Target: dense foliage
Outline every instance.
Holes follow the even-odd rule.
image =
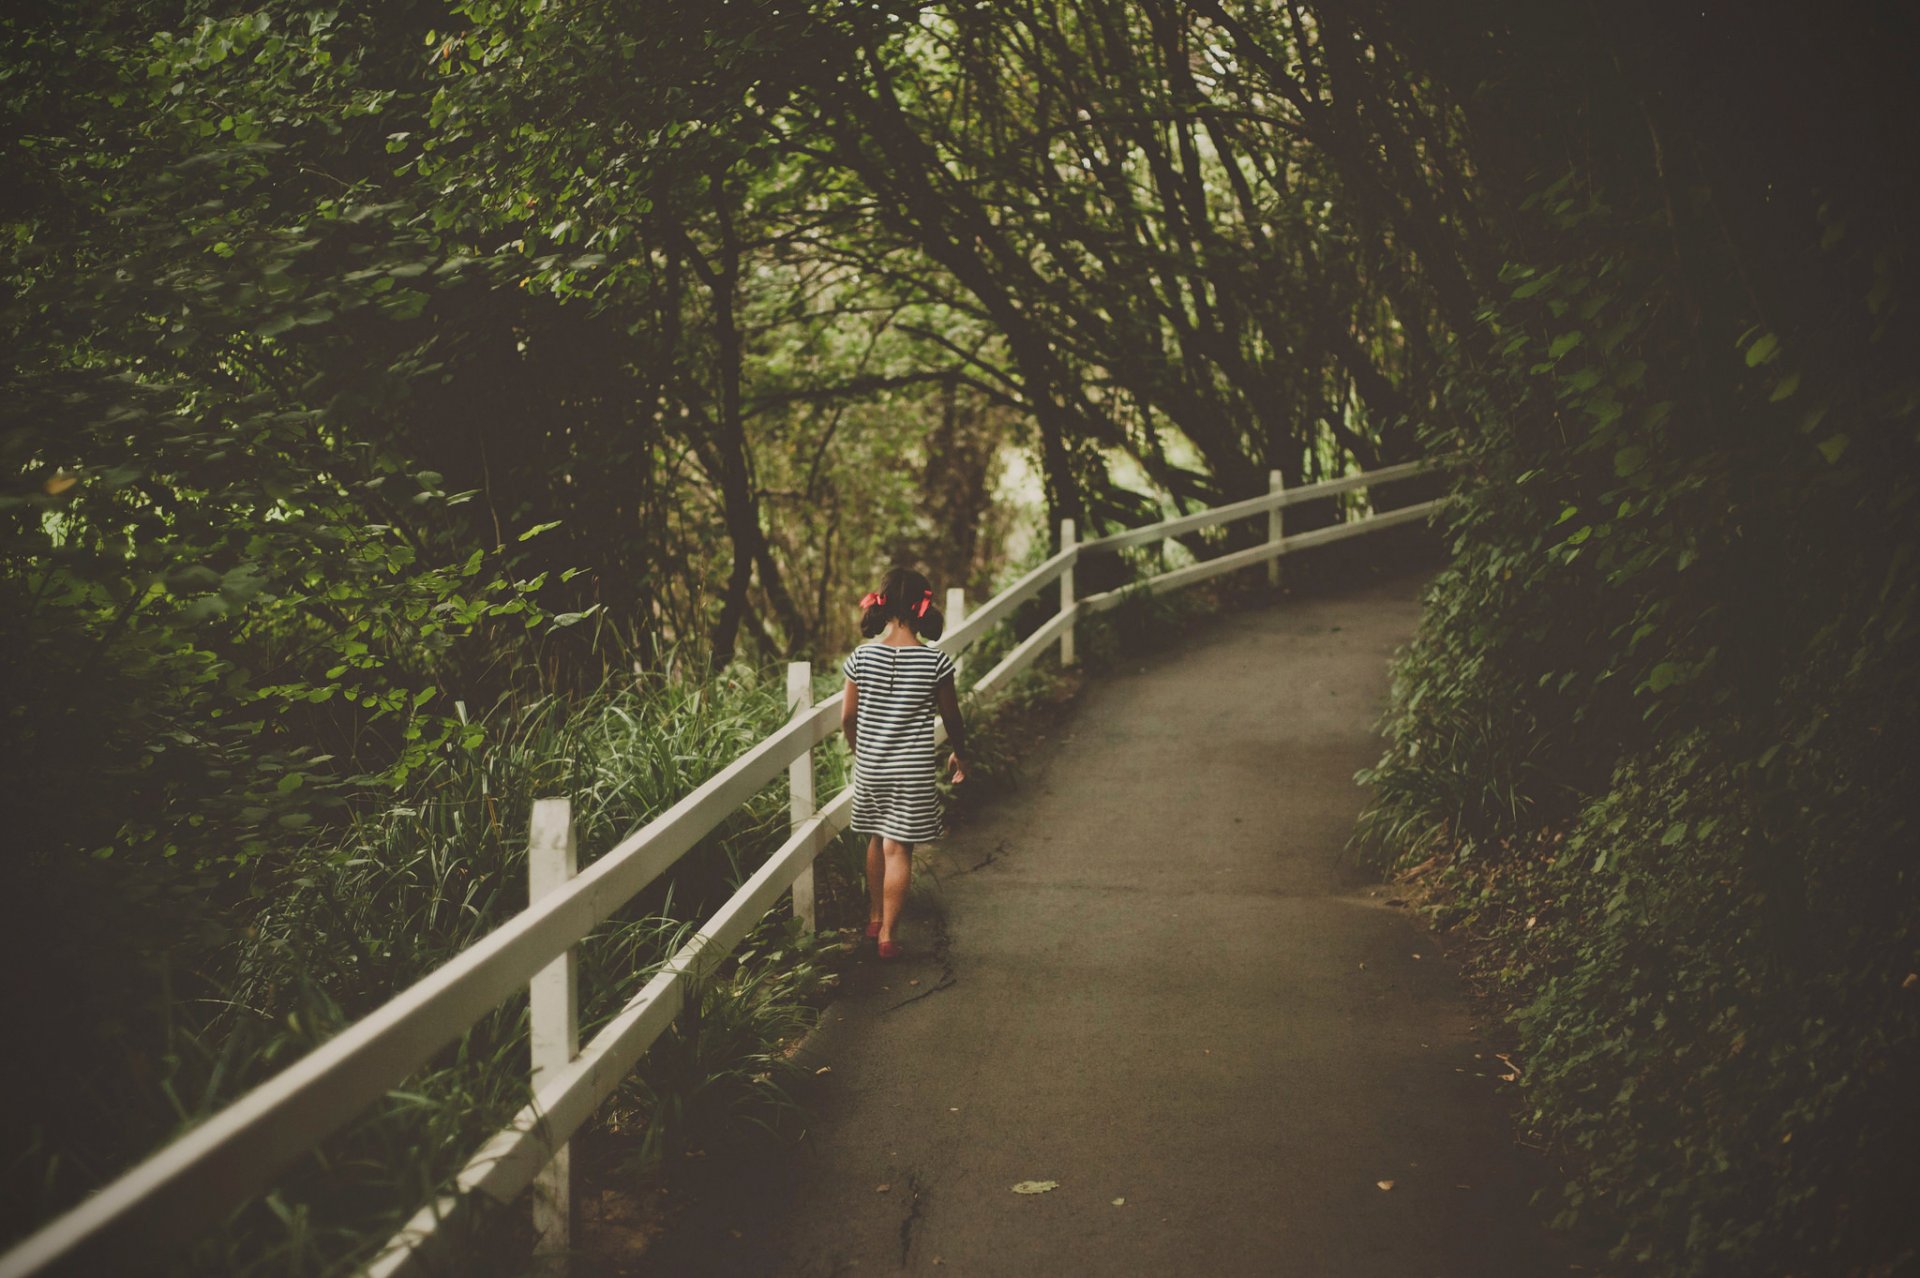
[[[1899,103],[1900,74],[1863,27],[1777,12],[1763,25],[1714,11],[1656,19],[1633,45],[1541,15],[1515,21],[1510,35],[1540,69],[1582,87],[1582,116],[1521,147],[1537,174],[1505,222],[1507,262],[1479,315],[1483,361],[1458,392],[1464,445],[1449,527],[1451,563],[1430,588],[1420,638],[1400,660],[1371,827],[1403,865],[1436,858],[1442,917],[1480,940],[1475,967],[1516,1029],[1529,1124],[1571,1159],[1561,1220],[1589,1220],[1658,1273],[1876,1272],[1917,1255],[1909,1198],[1920,1111],[1905,1081],[1920,1067],[1920,900],[1913,873],[1916,776],[1916,406],[1910,234],[1912,119]],[[1521,73],[1484,87],[1487,115],[1509,113],[1536,90]]]
[[[1871,10],[1576,4],[1023,0],[986,4],[415,2],[311,6],[122,0],[0,16],[6,183],[0,190],[0,601],[14,816],[0,966],[23,1035],[72,1045],[88,1069],[49,1059],[5,1194],[18,1233],[502,915],[530,796],[549,782],[605,794],[597,832],[631,828],[778,711],[755,663],[831,653],[850,637],[850,601],[894,558],[981,592],[1063,517],[1091,531],[1426,452],[1457,456],[1447,548],[1419,639],[1401,660],[1371,826],[1390,856],[1444,861],[1451,915],[1489,938],[1487,970],[1516,1015],[1532,1122],[1570,1157],[1569,1207],[1672,1270],[1887,1261],[1914,1240],[1882,1186],[1920,1130],[1893,1082],[1915,1063],[1913,825],[1914,386],[1902,30]],[[231,1256],[322,1271],[350,1252],[371,1208],[314,1201],[333,1242],[295,1247],[303,1206],[235,1226]],[[671,929],[664,898],[636,903],[609,946],[641,966]],[[749,828],[710,848],[709,889],[763,849]],[[476,1061],[520,1050],[512,1008],[467,1044]],[[452,1088],[481,1118],[513,1097],[470,1080]]]

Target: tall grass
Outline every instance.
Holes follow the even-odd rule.
[[[181,938],[146,1057],[156,1063],[144,1084],[117,1079],[113,1095],[79,1094],[48,1104],[10,1178],[41,1190],[40,1201],[73,1198],[75,1180],[98,1181],[147,1154],[137,1134],[195,1123],[447,961],[525,906],[527,822],[535,797],[569,796],[584,865],[762,739],[786,717],[782,680],[772,672],[736,671],[698,681],[656,675],[608,686],[586,698],[502,702],[485,716],[478,750],[451,749],[413,777],[403,795],[364,808],[343,828],[256,874],[231,933]],[[323,1275],[345,1272],[441,1186],[481,1142],[529,1099],[528,1011],[525,995],[506,1001],[370,1111],[297,1164],[171,1267],[176,1274]],[[641,1159],[655,1159],[715,1124],[759,1118],[784,1103],[782,1046],[803,1030],[823,975],[810,942],[775,918],[693,996],[691,1011],[601,1117],[642,1132]],[[785,782],[769,786],[578,946],[582,1036],[603,1024],[786,835]],[[70,1156],[61,1115],[113,1106],[130,1138],[119,1148],[94,1148],[83,1173]],[[843,769],[829,761],[820,780],[827,794]]]

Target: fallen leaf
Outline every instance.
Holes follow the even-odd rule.
[[[1417,953],[1412,953],[1411,957],[1415,960],[1421,959],[1421,954]]]
[[[77,482],[77,477],[70,473],[62,471],[56,473],[43,482],[43,491],[49,495],[58,495],[73,487]]]
[[[960,1112],[960,1107],[949,1107],[949,1112]]]
[[[1112,1200],[1112,1206],[1119,1207],[1124,1205],[1126,1201],[1124,1197],[1118,1197]]]
[[[1910,989],[1920,984],[1920,972],[1909,972],[1901,984],[1901,988],[1906,989]]]
[[[909,982],[910,987],[919,985],[921,980],[917,979],[911,979]]]
[[[1054,1180],[1038,1181],[1029,1180],[1017,1183],[1012,1188],[1012,1192],[1019,1194],[1028,1195],[1044,1193],[1058,1188],[1059,1182]]]
[[[881,1184],[876,1187],[876,1193],[884,1193],[889,1192],[891,1188],[891,1184]]]
[[[1526,921],[1525,927],[1530,930],[1536,925],[1537,920],[1537,916],[1529,916]]]
[[[1366,970],[1367,966],[1366,961],[1361,961],[1358,966],[1360,970]]]
[[[815,1071],[816,1075],[823,1075],[831,1071],[832,1066],[823,1066]]]
[[[1390,1179],[1377,1181],[1376,1183],[1379,1189],[1383,1191],[1389,1191],[1394,1187],[1395,1181]]]

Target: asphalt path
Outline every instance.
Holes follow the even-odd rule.
[[[805,1048],[816,1120],[800,1147],[746,1169],[647,1259],[661,1274],[1252,1275],[1532,1275],[1596,1269],[1528,1200],[1555,1172],[1512,1138],[1513,1091],[1437,938],[1341,857],[1365,797],[1353,773],[1376,760],[1390,656],[1416,629],[1420,575],[1221,617],[1171,651],[1092,683],[1052,740],[1034,743],[1025,785],[933,850],[902,933],[911,957],[894,965],[863,960]],[[1014,1193],[1021,1182],[1058,1182],[1044,1193]]]

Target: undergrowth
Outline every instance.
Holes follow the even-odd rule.
[[[1614,210],[1563,179],[1542,192],[1546,270],[1508,267],[1512,297],[1482,315],[1509,362],[1460,393],[1473,434],[1428,433],[1434,450],[1464,442],[1447,517],[1451,561],[1428,588],[1420,632],[1395,660],[1383,757],[1357,777],[1374,791],[1353,849],[1425,890],[1433,919],[1466,943],[1467,969],[1515,1039],[1524,1121],[1567,1169],[1555,1222],[1603,1234],[1616,1262],[1683,1276],[1910,1273],[1920,1264],[1920,1221],[1911,1210],[1920,1102],[1920,905],[1913,860],[1920,754],[1912,449],[1916,390],[1873,267],[1825,236],[1819,290],[1794,333],[1728,326],[1714,345],[1646,304],[1663,286],[1653,266],[1672,210]],[[1863,341],[1836,354],[1815,339],[1857,330]]]
[[[43,1219],[76,1194],[282,1068],[446,961],[525,906],[527,822],[534,797],[569,795],[583,866],[748,748],[787,717],[779,677],[738,669],[703,681],[649,675],[582,698],[503,703],[480,722],[485,744],[429,760],[397,801],[360,814],[343,830],[278,863],[262,863],[223,910],[226,927],[184,937],[139,972],[70,968],[70,996],[96,1006],[142,994],[152,1013],[103,1021],[110,1054],[68,1072],[59,1101],[35,1107],[9,1166],[11,1214]],[[180,1258],[173,1273],[314,1274],[342,1273],[367,1255],[528,1098],[527,1005],[523,994],[496,1009],[367,1114],[283,1174],[268,1192]],[[827,976],[812,942],[775,916],[701,988],[692,1014],[649,1057],[600,1120],[640,1134],[639,1158],[653,1161],[719,1125],[759,1120],[785,1103],[781,1047],[804,1030],[808,1005]],[[680,944],[786,834],[785,785],[766,787],[664,876],[587,937],[577,949],[583,1042]],[[822,752],[824,786],[835,782],[833,752]]]

